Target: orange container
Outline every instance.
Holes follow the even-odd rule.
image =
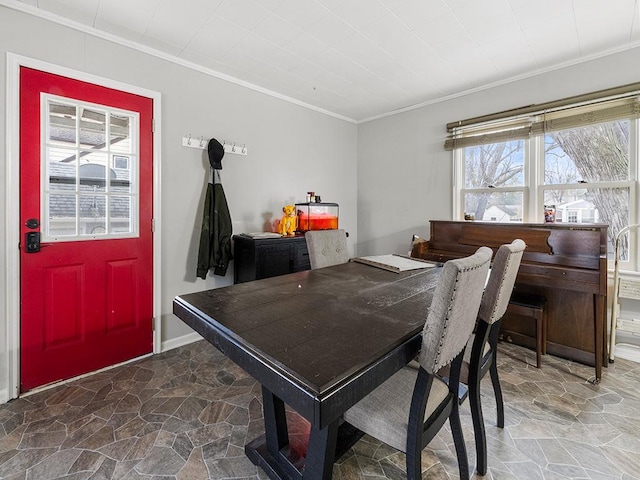
[[[316,203],[311,202],[295,204],[298,220],[298,232],[303,233],[310,230],[323,230],[338,229],[339,207],[337,203]]]

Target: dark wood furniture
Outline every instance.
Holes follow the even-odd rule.
[[[174,313],[262,384],[265,435],[249,443],[245,449],[246,455],[272,478],[303,479],[330,479],[334,461],[358,438],[339,428],[342,414],[406,364],[418,353],[421,343],[421,333],[441,267],[396,273],[354,262],[344,264],[287,275],[176,297],[173,304]],[[303,460],[289,445],[284,404],[290,406],[311,423],[307,454]]]
[[[481,245],[486,245],[494,249],[517,238],[523,239],[527,245],[516,282],[515,291],[543,296],[547,302],[547,351],[551,354],[595,366],[595,383],[600,381],[603,365],[606,366],[606,345],[607,245],[607,224],[535,224],[447,221],[430,221],[430,241],[415,244],[412,256],[440,262],[470,254]],[[516,315],[506,314],[503,321],[503,329],[508,330],[514,342],[534,348],[536,336],[530,321]]]
[[[234,283],[240,283],[287,274],[310,269],[310,265],[306,241],[304,235],[298,235],[294,237],[266,238],[253,238],[247,234],[233,235],[234,247]]]
[[[541,363],[541,357],[546,354],[546,348],[547,342],[546,338],[547,326],[547,316],[546,297],[539,295],[535,295],[518,292],[514,292],[507,308],[507,313],[520,316],[533,321],[535,325],[535,339],[536,361],[536,367],[540,369]],[[503,328],[502,337],[509,340],[510,336],[510,332]]]

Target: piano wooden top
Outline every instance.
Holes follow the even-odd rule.
[[[443,261],[472,254],[478,248],[483,245],[491,247],[495,252],[499,246],[520,237],[528,245],[523,256],[517,282],[522,284],[551,286],[555,284],[560,288],[606,295],[606,278],[607,224],[515,223],[452,221],[444,221],[432,220],[430,224],[430,241],[413,245],[412,256],[430,260]]]

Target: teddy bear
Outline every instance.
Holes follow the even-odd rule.
[[[287,205],[283,207],[284,215],[280,221],[279,228],[278,230],[281,235],[286,236],[294,236],[297,229],[297,218],[294,205]]]

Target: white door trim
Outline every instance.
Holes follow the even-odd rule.
[[[5,371],[0,375],[0,404],[19,396],[20,380],[20,263],[18,246],[20,242],[19,223],[19,173],[20,169],[19,144],[20,137],[19,126],[20,113],[19,108],[19,79],[20,67],[28,67],[82,81],[147,97],[153,99],[153,215],[154,219],[153,248],[153,308],[154,324],[153,353],[161,352],[161,297],[160,293],[161,281],[160,259],[161,243],[160,207],[161,203],[160,179],[161,115],[161,93],[112,80],[7,52],[7,72],[6,91],[7,107],[6,112],[5,213],[6,217],[5,244],[5,255],[6,263],[5,276],[6,300],[4,316],[6,320]],[[7,380],[6,385],[1,385],[3,376]],[[0,349],[0,359],[3,353]]]

